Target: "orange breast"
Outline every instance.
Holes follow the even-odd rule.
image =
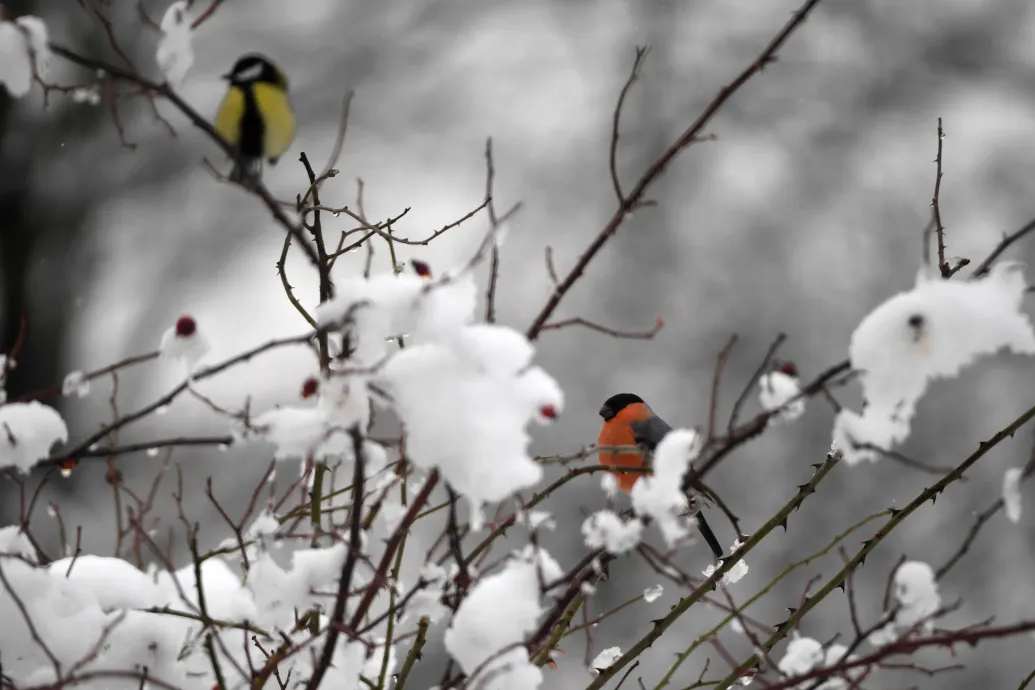
[[[631,428],[617,417],[603,424],[597,442],[601,446],[631,446],[635,444],[635,439]],[[638,452],[600,452],[599,457],[600,464],[614,468],[638,468],[643,466],[643,458]],[[629,493],[642,472],[623,472],[619,470],[613,473],[617,479],[619,488],[625,493]]]

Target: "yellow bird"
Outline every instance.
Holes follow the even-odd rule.
[[[263,158],[274,164],[288,148],[295,135],[295,119],[288,92],[288,81],[283,72],[264,56],[257,54],[249,54],[239,58],[229,73],[222,76],[230,83],[215,120],[215,131],[235,150],[236,160],[230,179],[239,182],[256,182],[260,178]]]

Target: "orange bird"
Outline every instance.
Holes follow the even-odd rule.
[[[620,489],[625,493],[629,493],[643,472],[622,471],[622,468],[642,468],[665,435],[672,430],[671,426],[656,414],[639,396],[627,392],[610,397],[599,410],[599,414],[604,420],[597,441],[597,446],[637,446],[638,450],[614,452],[603,451],[599,453],[599,463],[616,470],[612,473],[616,478]],[[716,558],[721,560],[724,553],[713,532],[699,510],[695,516],[700,531]]]

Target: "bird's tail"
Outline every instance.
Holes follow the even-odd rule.
[[[721,561],[724,555],[724,552],[712,530],[701,512],[697,512],[695,516],[700,533],[708,544],[717,560]]]
[[[242,156],[234,160],[234,165],[229,178],[231,182],[235,182],[247,186],[254,186],[261,180],[262,170],[262,159]]]

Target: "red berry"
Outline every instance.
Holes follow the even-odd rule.
[[[175,328],[175,332],[178,337],[188,337],[193,336],[197,329],[197,325],[193,317],[185,315],[179,318],[176,322]]]
[[[412,267],[419,277],[430,279],[432,276],[430,267],[425,261],[414,259],[411,262]]]
[[[789,376],[793,377],[797,377],[798,373],[795,365],[791,362],[784,362],[779,366],[779,371]]]
[[[557,416],[557,411],[554,405],[544,405],[539,408],[539,412],[544,418],[551,419],[555,419]]]
[[[61,462],[59,465],[60,470],[63,477],[68,477],[73,469],[78,465],[78,460],[73,458],[69,458]]]
[[[303,399],[307,399],[317,394],[319,387],[319,382],[316,377],[310,376],[303,383],[301,392],[301,396]]]

